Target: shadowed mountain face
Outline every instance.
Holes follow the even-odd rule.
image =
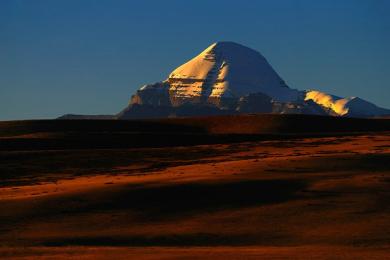
[[[263,56],[258,52],[249,48],[233,42],[218,42],[211,45],[194,58],[175,69],[164,81],[142,86],[131,98],[129,106],[117,115],[119,119],[137,118],[150,118],[173,117],[203,115],[217,115],[245,113],[307,114],[341,116],[365,117],[378,116],[390,114],[390,110],[380,108],[373,104],[357,97],[343,98],[314,90],[301,91],[288,87],[284,81],[275,71]]]

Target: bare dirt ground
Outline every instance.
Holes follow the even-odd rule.
[[[1,184],[0,189],[0,257],[28,259],[38,257],[53,259],[70,258],[85,259],[108,258],[128,259],[207,258],[212,259],[233,258],[364,259],[390,259],[390,133],[374,133],[349,136],[307,138],[163,148],[104,149],[78,150],[1,151],[0,157]]]

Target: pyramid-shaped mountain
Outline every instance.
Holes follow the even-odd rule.
[[[306,91],[301,91],[288,87],[285,82],[275,71],[264,57],[257,51],[233,42],[218,42],[211,45],[195,57],[172,71],[166,80],[152,84],[142,86],[131,98],[129,106],[119,113],[118,117],[123,119],[130,118],[145,118],[207,115],[246,113],[288,113],[345,116],[360,116],[364,117],[390,114],[390,110],[381,108],[359,98],[342,98],[314,90]]]

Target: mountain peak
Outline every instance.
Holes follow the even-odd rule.
[[[253,60],[257,59],[266,60],[258,51],[237,43],[229,41],[219,41],[221,42],[216,42],[212,44],[205,49],[198,55],[194,58],[198,57],[201,58],[207,56],[213,56],[217,59],[222,59],[226,62],[228,61],[237,63],[241,63],[249,60]]]
[[[390,114],[389,110],[377,107],[373,104],[358,98],[342,98],[315,90],[307,91],[300,91],[289,88],[264,57],[257,51],[240,44],[229,41],[222,41],[213,43],[193,58],[178,67],[170,73],[166,80],[153,84],[143,85],[131,99],[130,106],[123,111],[119,117],[129,118],[140,117],[159,117],[187,115],[202,115],[234,113],[296,113],[347,116],[368,116]]]
[[[226,50],[239,49],[248,49],[254,51],[256,51],[245,46],[235,42],[229,41],[217,41],[219,42],[215,42],[205,49],[205,50],[212,49]]]
[[[215,98],[226,97],[238,97],[252,93],[262,92],[276,100],[285,101],[297,100],[297,91],[288,88],[283,80],[274,70],[268,62],[259,52],[234,42],[217,42],[212,44],[192,59],[175,69],[168,77],[173,95],[179,99],[184,99],[198,96]]]

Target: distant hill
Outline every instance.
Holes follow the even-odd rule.
[[[116,119],[116,116],[114,115],[84,115],[70,114],[66,114],[57,118],[58,119]]]

